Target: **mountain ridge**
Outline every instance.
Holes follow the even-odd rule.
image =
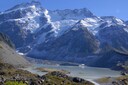
[[[81,9],[77,9],[71,10],[72,9],[50,11],[44,8],[37,4],[37,2],[31,2],[33,3],[29,3],[18,5],[19,9],[22,8],[22,10],[15,11],[11,12],[6,11],[4,15],[4,11],[1,15],[0,13],[0,32],[2,32],[8,35],[16,46],[20,53],[21,52],[30,57],[38,58],[42,59],[46,59],[64,61],[77,62],[95,66],[95,62],[97,62],[101,59],[106,58],[105,66],[111,67],[110,66],[109,64],[116,65],[117,61],[118,62],[121,58],[123,62],[128,59],[128,58],[124,58],[119,55],[118,54],[116,58],[115,55],[121,52],[122,53],[127,53],[128,47],[127,49],[128,33],[128,23],[123,20],[117,18],[113,16],[107,16],[99,17],[93,14],[92,12],[85,8]],[[110,54],[109,57],[103,56],[106,54]],[[109,52],[103,48],[106,48],[111,51]],[[110,46],[110,48],[107,48],[106,44]],[[94,50],[89,50],[91,49],[96,49],[95,53]],[[115,53],[112,52],[116,49],[116,53]],[[108,63],[109,59],[111,62]],[[113,64],[112,61],[116,62]],[[17,7],[17,6],[13,8],[11,9],[13,9]],[[18,15],[17,17],[13,15]],[[5,16],[7,17],[2,17]],[[113,48],[115,49],[110,49]]]

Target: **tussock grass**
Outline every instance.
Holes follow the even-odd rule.
[[[5,85],[28,85],[22,82],[12,81],[9,81],[5,82]]]
[[[107,77],[103,78],[102,78],[95,80],[99,83],[107,83],[111,81],[111,78]]]
[[[0,43],[0,48],[3,49],[3,47]]]

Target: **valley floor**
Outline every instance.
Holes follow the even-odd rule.
[[[29,71],[17,68],[16,68],[11,65],[3,63],[0,63],[0,85],[94,85],[94,84],[81,78],[75,77],[71,77],[62,72],[58,71],[55,71],[47,73],[44,75],[40,75],[29,72]]]
[[[49,62],[48,64],[48,62],[44,64],[36,64],[31,67],[25,68],[24,69],[36,74],[40,75],[44,75],[48,73],[50,71],[59,71],[64,72],[68,75],[73,77],[77,77],[82,78],[91,82],[95,85],[101,85],[95,81],[97,79],[107,77],[118,77],[120,76],[120,72],[119,71],[115,71],[105,68],[103,68],[89,67],[85,66],[81,67],[81,66],[75,64],[75,65],[70,63],[69,66],[67,62],[66,65],[64,61],[63,63],[65,64],[60,63],[62,64],[60,65],[59,66],[60,62],[59,64],[56,62],[52,63],[54,62]]]
[[[65,83],[65,85],[107,85],[114,85],[112,83],[118,80],[118,81],[123,80],[128,78],[127,76],[125,77],[119,77],[121,76],[119,71],[114,71],[109,69],[103,68],[90,67],[84,66],[81,67],[80,65],[64,63],[60,65],[61,64],[49,63],[51,64],[35,64],[31,66],[24,68],[16,68],[8,64],[5,64],[1,63],[0,66],[0,85],[3,83],[6,85],[15,85],[14,83],[20,83],[16,85],[34,85],[30,83],[35,83],[35,85],[49,85],[47,84],[54,85],[52,84],[60,85]],[[107,81],[110,80],[111,78],[111,81]]]

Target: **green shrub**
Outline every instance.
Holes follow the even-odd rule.
[[[22,82],[12,81],[8,81],[4,84],[7,85],[28,85]]]
[[[0,43],[0,48],[4,48],[3,47]]]

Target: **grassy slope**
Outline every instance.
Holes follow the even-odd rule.
[[[54,85],[52,84],[59,85],[94,85],[94,84],[88,81],[84,80],[81,82],[77,82],[73,81],[73,77],[70,77],[61,72],[57,71],[59,72],[52,72],[45,75],[44,74],[45,80],[44,85]]]

